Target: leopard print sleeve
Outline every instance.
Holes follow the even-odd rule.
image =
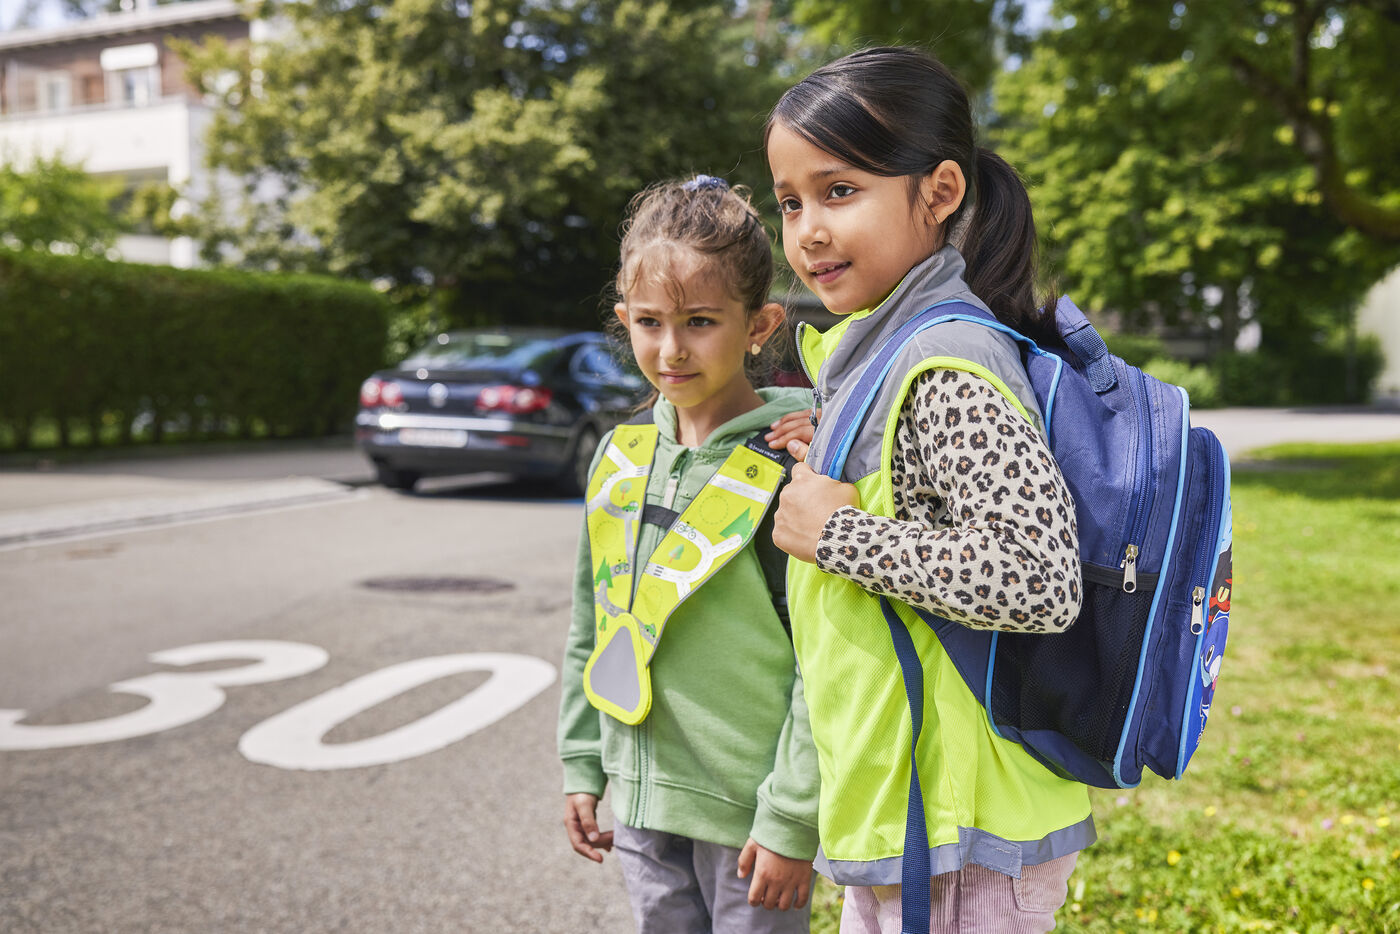
[[[960,370],[938,369],[922,374],[910,389],[900,413],[892,465],[894,519],[878,516],[854,507],[841,507],[826,522],[815,557],[821,570],[852,580],[864,589],[924,608],[970,627],[1030,632],[1063,632],[1079,614],[1081,596],[1077,533],[1071,496],[1041,434],[988,381]]]

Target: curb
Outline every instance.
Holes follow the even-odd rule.
[[[346,484],[311,478],[293,479],[244,484],[224,489],[183,495],[110,500],[29,510],[0,516],[0,551],[72,538],[241,515],[270,509],[327,503],[363,495],[357,488]]]

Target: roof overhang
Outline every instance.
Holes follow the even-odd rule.
[[[17,30],[0,34],[0,53],[13,50],[48,47],[97,38],[116,37],[197,23],[243,19],[244,15],[237,0],[188,0],[132,11],[98,15],[92,18],[75,20],[51,27]]]

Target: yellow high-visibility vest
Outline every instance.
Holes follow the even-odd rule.
[[[618,425],[586,490],[587,526],[594,575],[595,647],[582,675],[585,694],[593,706],[624,723],[634,726],[645,719],[651,707],[650,663],[669,619],[684,600],[717,572],[751,540],[784,476],[778,453],[764,454],[745,443],[737,446],[671,526],[643,568],[634,593],[633,578],[647,483],[659,435],[656,425]]]

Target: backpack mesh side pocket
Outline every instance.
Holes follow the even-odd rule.
[[[1137,678],[1139,654],[1156,586],[1151,576],[1140,576],[1137,592],[1123,592],[1120,576],[1109,570],[1085,567],[1083,607],[1077,620],[1066,632],[1053,634],[1001,633],[998,638],[990,692],[991,712],[994,725],[1011,727],[1022,732],[1055,731],[1068,738],[1085,753],[1102,762],[1111,763],[1117,752]]]

